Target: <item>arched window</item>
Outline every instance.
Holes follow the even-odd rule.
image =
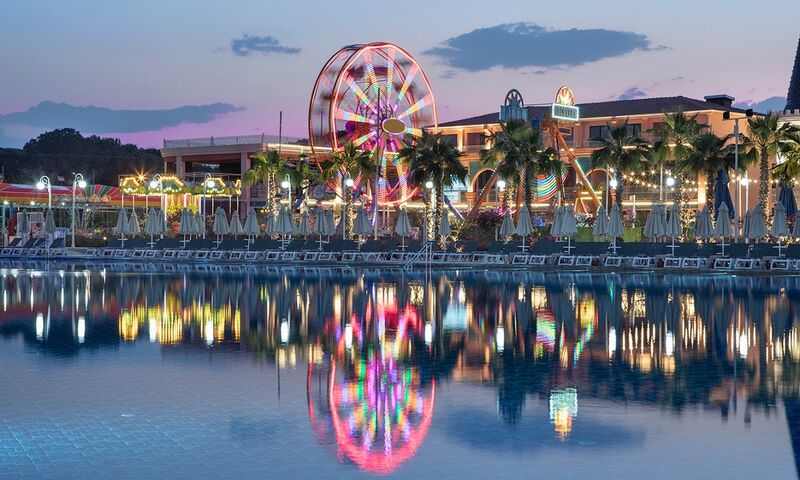
[[[473,182],[473,190],[476,195],[480,195],[488,184],[494,173],[494,171],[490,169],[485,169],[476,176]],[[497,183],[494,184],[485,201],[492,202],[497,202],[499,197],[498,192]]]

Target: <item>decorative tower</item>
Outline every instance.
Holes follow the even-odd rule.
[[[800,38],[798,41],[798,45],[787,94],[787,102],[784,111],[784,119],[789,122],[797,124],[800,124]]]

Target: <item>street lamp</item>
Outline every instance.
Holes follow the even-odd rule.
[[[616,189],[618,186],[618,182],[616,178],[612,178],[609,182],[609,185],[611,189]]]
[[[163,219],[166,223],[166,212],[163,205],[163,183],[162,178],[160,174],[156,174],[153,178],[149,183],[150,189],[154,189],[159,188],[159,206],[162,211]]]
[[[206,173],[203,185],[204,185],[204,196],[207,195],[208,189],[216,189],[216,182],[209,173]],[[213,215],[214,209],[214,197],[212,193],[211,198],[211,209]]]
[[[287,191],[288,202],[289,206],[289,210],[291,213],[292,209],[291,184],[290,180],[288,175],[287,175],[285,181],[284,179],[281,183],[281,187]]]
[[[676,181],[674,177],[670,176],[666,178],[665,183],[667,187],[671,188],[675,186]]]
[[[749,118],[753,116],[753,109],[746,109],[744,117],[731,118],[731,112],[727,111],[723,112],[723,120],[734,121],[734,130],[735,148],[734,150],[735,162],[734,170],[738,176],[739,168],[739,138],[740,134],[739,125],[739,121],[743,118]],[[739,220],[741,212],[737,211],[734,217],[734,242],[738,244],[739,238],[739,226],[740,224]],[[735,202],[734,204],[738,206],[739,202],[739,188],[736,188],[735,193]]]
[[[6,223],[6,209],[7,209],[9,205],[9,201],[7,200],[3,200],[2,205],[3,205],[2,212],[2,232],[3,236],[2,239],[3,245],[6,245],[7,224]]]
[[[506,181],[501,179],[497,181],[497,186],[500,191],[504,191],[506,187]]]
[[[48,194],[48,208],[52,208],[52,195],[51,184],[50,180],[48,176],[45,175],[40,178],[35,187],[39,190],[44,190],[46,187]]]
[[[75,231],[76,217],[75,219],[76,211],[76,189],[78,188],[85,189],[87,184],[82,174],[80,173],[76,173],[73,182],[72,194],[71,221],[71,247],[75,249]]]

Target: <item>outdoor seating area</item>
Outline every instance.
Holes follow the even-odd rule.
[[[690,232],[681,227],[677,206],[655,205],[649,213],[643,229],[644,240],[621,242],[624,232],[621,208],[615,203],[608,214],[602,204],[598,209],[592,229],[593,241],[574,241],[577,231],[576,216],[571,204],[555,208],[549,236],[532,240],[533,231],[527,207],[523,204],[517,211],[516,222],[510,210],[506,211],[498,231],[498,239],[485,246],[475,241],[448,241],[451,233],[447,212],[443,210],[438,242],[406,238],[415,232],[404,208],[399,210],[392,236],[377,236],[363,206],[357,207],[353,225],[353,238],[345,238],[344,225],[334,226],[333,212],[321,206],[303,209],[297,221],[285,205],[260,223],[254,208],[249,209],[243,221],[235,209],[229,216],[221,207],[216,209],[209,229],[200,214],[186,208],[181,211],[177,234],[171,237],[163,210],[153,207],[147,212],[142,229],[135,209],[120,209],[113,238],[103,247],[67,248],[65,240],[52,235],[13,239],[0,253],[3,258],[39,258],[60,257],[82,259],[211,262],[229,262],[382,264],[406,268],[422,265],[468,268],[494,267],[620,270],[624,269],[738,271],[800,271],[800,243],[791,243],[800,237],[800,221],[789,232],[786,207],[779,201],[775,206],[771,226],[767,229],[764,211],[757,205],[745,215],[740,236],[735,235],[730,212],[725,202],[716,207],[716,222],[707,208],[700,209]],[[43,232],[55,231],[51,213],[46,213],[42,228]]]

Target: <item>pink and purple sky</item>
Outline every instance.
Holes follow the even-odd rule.
[[[579,102],[682,94],[696,98],[725,92],[762,110],[782,109],[799,34],[795,0],[753,2],[740,0],[674,0],[670,2],[522,1],[484,1],[439,2],[408,0],[397,4],[318,1],[273,2],[233,0],[223,2],[83,0],[79,2],[13,0],[0,5],[4,26],[0,33],[0,92],[0,146],[20,146],[43,131],[66,126],[147,146],[161,146],[162,139],[278,133],[278,111],[283,111],[285,135],[306,137],[307,104],[316,75],[329,56],[344,45],[382,40],[396,43],[414,54],[427,73],[437,97],[440,122],[496,110],[509,88],[518,88],[528,103],[549,102],[560,84],[570,84]]]

